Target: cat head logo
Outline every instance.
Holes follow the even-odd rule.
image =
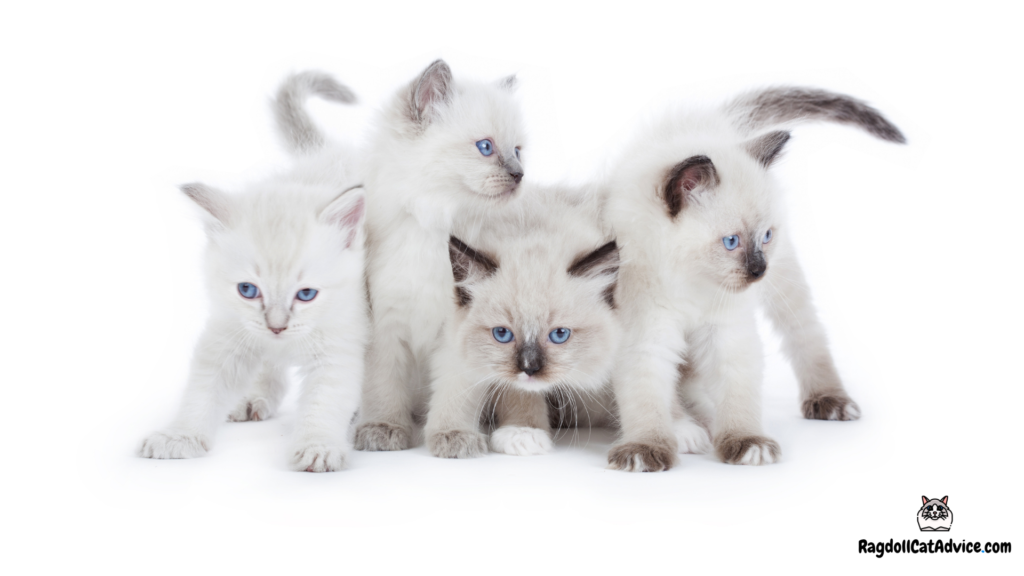
[[[951,510],[947,507],[948,496],[944,496],[940,499],[930,499],[926,496],[922,496],[923,505],[918,512],[917,517],[918,524],[921,531],[949,531],[951,525],[953,521],[953,516]]]

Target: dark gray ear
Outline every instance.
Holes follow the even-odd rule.
[[[467,306],[472,300],[471,294],[468,288],[474,283],[493,275],[499,267],[492,258],[470,247],[454,236],[450,236],[449,243],[449,255],[455,282],[456,299],[459,306]]]
[[[199,182],[186,184],[179,186],[180,190],[212,216],[215,221],[221,224],[228,224],[230,219],[230,200],[227,194]]]
[[[500,88],[509,92],[515,92],[518,86],[518,81],[516,75],[513,74],[499,81],[499,86]]]
[[[703,155],[697,155],[684,160],[672,168],[668,175],[663,193],[670,217],[674,218],[684,207],[688,197],[702,190],[711,189],[718,185],[719,179],[717,172],[710,158]]]
[[[770,167],[779,156],[785,145],[791,137],[789,132],[783,131],[774,131],[754,139],[745,143],[744,146],[748,153],[766,169]]]
[[[413,120],[422,123],[429,121],[432,109],[443,104],[449,100],[452,80],[452,75],[449,66],[440,58],[427,67],[418,79],[412,93],[412,104]]]
[[[614,291],[616,286],[620,260],[618,247],[615,240],[613,240],[591,252],[582,255],[576,259],[568,269],[569,276],[600,280],[607,283],[603,292],[605,301],[614,308]]]

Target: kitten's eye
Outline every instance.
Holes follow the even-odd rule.
[[[572,330],[565,328],[556,328],[549,333],[549,337],[550,341],[556,344],[560,344],[565,343],[569,338]]]
[[[735,249],[739,244],[740,239],[738,235],[733,235],[722,238],[723,242],[727,250],[731,251]]]
[[[481,154],[485,156],[489,156],[493,154],[494,150],[492,141],[488,139],[484,139],[476,142],[476,145]]]
[[[238,291],[243,297],[247,299],[251,299],[255,298],[261,294],[258,287],[253,284],[245,282],[237,284]]]
[[[318,290],[309,288],[299,290],[296,294],[296,298],[302,301],[310,301],[314,299],[318,293]]]
[[[939,506],[938,508],[940,511],[944,510],[944,507],[943,506]]]
[[[507,343],[512,341],[514,337],[512,331],[506,328],[502,327],[496,327],[492,329],[492,335],[498,342],[503,343]]]
[[[926,510],[930,511],[934,508],[931,506],[927,506]]]
[[[770,228],[765,234],[763,238],[763,244],[766,244],[770,242],[772,238],[772,231]]]
[[[518,160],[520,157],[520,147],[516,147],[514,151],[515,151],[515,155]]]

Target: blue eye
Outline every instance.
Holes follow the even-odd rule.
[[[550,341],[556,344],[560,344],[565,343],[569,338],[572,330],[565,328],[556,328],[549,333],[549,337]]]
[[[507,343],[513,340],[514,336],[511,330],[503,327],[496,327],[492,329],[492,334],[497,341],[501,343]]]
[[[318,290],[309,288],[299,290],[296,294],[296,298],[302,301],[310,301],[314,299],[318,293]]]
[[[727,250],[731,251],[735,249],[739,244],[740,239],[738,235],[733,235],[722,238],[723,243]]]
[[[515,149],[515,155],[518,160],[520,157],[520,149],[521,148],[517,147]]]
[[[260,293],[258,287],[250,283],[245,282],[237,284],[237,287],[239,292],[244,298],[248,299],[252,299],[257,297]]]
[[[488,139],[484,139],[476,142],[476,146],[483,156],[489,156],[493,154],[494,150],[492,141]]]
[[[765,234],[763,240],[763,244],[766,244],[771,241],[772,237],[772,231],[770,228]]]

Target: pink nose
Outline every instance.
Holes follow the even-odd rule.
[[[279,334],[284,331],[288,327],[279,327],[281,328],[273,327],[269,327],[270,330],[275,334]]]

